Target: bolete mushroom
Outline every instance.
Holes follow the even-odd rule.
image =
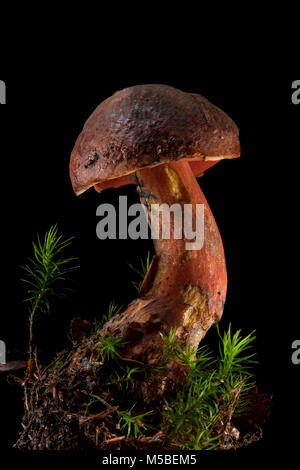
[[[210,327],[221,319],[228,285],[223,246],[219,231],[209,206],[195,178],[220,160],[240,157],[238,129],[232,120],[222,111],[200,95],[187,93],[166,85],[138,85],[118,91],[99,105],[87,121],[75,144],[70,161],[70,175],[74,191],[78,195],[92,186],[99,192],[106,188],[117,187],[128,184],[136,184],[142,202],[150,212],[152,204],[191,204],[194,210],[197,204],[204,204],[204,244],[200,250],[186,250],[186,239],[174,239],[174,216],[171,222],[171,239],[154,239],[155,255],[137,297],[125,311],[107,322],[101,334],[109,333],[127,339],[126,355],[134,359],[140,359],[149,363],[153,362],[160,354],[162,342],[160,333],[167,334],[173,327],[178,340],[196,347]]]

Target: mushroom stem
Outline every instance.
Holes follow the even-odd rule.
[[[159,238],[154,241],[155,255],[143,282],[137,299],[129,305],[125,312],[109,321],[104,330],[127,338],[128,343],[126,355],[132,358],[139,358],[151,362],[160,354],[161,338],[159,333],[168,334],[171,328],[176,329],[176,337],[184,343],[188,342],[196,348],[208,329],[221,318],[227,290],[227,274],[223,246],[218,228],[208,204],[187,161],[182,161],[139,170],[136,175],[141,202],[146,206],[149,218],[156,219],[162,229],[162,219],[157,210],[158,205],[166,203],[169,207],[178,203],[183,215],[187,203],[192,206],[192,230],[196,228],[196,204],[204,204],[204,243],[200,249],[188,250],[186,244],[192,242],[184,237],[174,240],[175,220],[178,224],[177,216],[170,212],[170,239],[163,239],[160,232]],[[184,224],[184,216],[180,223]],[[182,233],[185,233],[182,225]]]

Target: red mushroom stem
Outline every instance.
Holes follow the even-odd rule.
[[[211,325],[219,321],[222,315],[227,289],[227,274],[222,240],[214,218],[187,160],[139,170],[136,175],[141,202],[147,207],[149,220],[155,213],[153,204],[180,204],[183,215],[185,203],[192,205],[192,225],[194,230],[196,226],[196,204],[204,204],[204,244],[199,250],[187,250],[187,244],[192,240],[187,240],[184,236],[180,239],[174,239],[174,217],[171,212],[171,227],[169,240],[161,237],[154,241],[155,255],[141,287],[138,297],[124,312],[111,320],[105,325],[104,332],[124,337],[127,339],[126,355],[132,358],[137,358],[151,362],[159,356],[161,348],[161,337],[159,333],[168,334],[171,328],[176,329],[176,337],[184,343],[189,342],[195,349]],[[162,220],[160,216],[159,223],[161,228]]]

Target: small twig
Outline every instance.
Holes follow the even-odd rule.
[[[24,392],[25,408],[28,413],[29,411],[28,396],[28,392],[26,384],[24,386]]]
[[[55,410],[51,410],[47,413],[50,414],[57,414],[61,413],[68,416],[68,417],[72,417],[77,419],[81,417],[81,416],[75,413],[71,413],[67,411],[60,409],[53,409]]]
[[[102,446],[104,444],[108,444],[120,441],[126,438],[126,436],[124,435],[122,436],[120,436],[106,440],[102,442]]]
[[[93,421],[93,420],[97,419],[101,419],[111,414],[119,408],[119,406],[114,406],[116,407],[111,407],[111,408],[95,415],[92,415],[85,418],[81,418],[80,420],[80,424],[84,424],[87,422]]]
[[[97,399],[98,400],[103,404],[109,409],[111,408],[111,405],[108,403],[101,397],[97,395],[91,394],[90,396]]]
[[[161,431],[160,431],[155,434],[155,435],[147,437],[143,437],[139,439],[142,442],[146,442],[150,443],[154,442],[161,441],[162,437],[163,437],[167,434],[165,432]]]

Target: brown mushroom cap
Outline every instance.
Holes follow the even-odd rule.
[[[166,85],[138,85],[118,91],[99,105],[86,122],[83,129],[76,142],[70,159],[70,175],[73,188],[76,194],[80,194],[93,185],[98,190],[110,187],[116,187],[132,183],[127,176],[146,166],[154,166],[183,159],[188,160],[196,176],[221,159],[238,157],[240,153],[239,132],[234,122],[222,111],[200,95],[187,93]]]

